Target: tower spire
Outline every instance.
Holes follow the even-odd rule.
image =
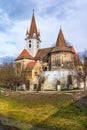
[[[60,25],[60,29],[56,43],[56,46],[59,47],[65,47],[66,45],[65,39],[62,31],[62,30]]]
[[[31,23],[29,33],[29,38],[33,38],[34,37],[38,39],[39,39],[38,34],[36,23],[34,14],[34,10],[33,8],[33,13]]]

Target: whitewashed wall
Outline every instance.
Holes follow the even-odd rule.
[[[73,71],[65,70],[59,70],[57,71],[46,71],[41,73],[41,76],[44,77],[45,77],[45,81],[43,85],[43,90],[56,90],[56,88],[57,80],[58,80],[65,84],[64,88],[66,88],[67,81],[67,77],[68,75],[72,75],[73,81],[73,87],[76,87],[74,88],[78,87],[78,85],[76,77],[76,72],[72,70]]]

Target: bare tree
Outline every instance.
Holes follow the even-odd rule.
[[[77,69],[77,73],[79,78],[83,80],[84,84],[84,91],[87,91],[86,85],[87,75],[87,51],[86,49],[83,55],[83,57],[81,57],[83,60],[83,65],[81,66],[83,66],[81,70],[81,68]]]
[[[4,63],[0,68],[0,86],[8,88],[11,88],[12,90],[13,87],[18,85],[19,83],[20,77],[17,77],[15,71],[15,67],[14,69],[13,63]]]

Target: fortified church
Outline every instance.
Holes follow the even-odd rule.
[[[26,77],[30,82],[31,85],[35,76],[39,75],[43,77],[43,76],[45,77],[45,81],[43,87],[44,90],[55,90],[55,84],[57,81],[66,83],[65,84],[66,86],[67,82],[67,78],[70,74],[72,77],[72,78],[76,76],[72,76],[75,75],[75,66],[79,65],[80,63],[79,58],[75,51],[73,46],[67,44],[67,43],[64,37],[62,29],[60,28],[56,42],[54,47],[42,48],[41,50],[40,46],[41,42],[40,36],[40,32],[38,32],[36,23],[35,18],[34,11],[33,13],[30,28],[30,29],[26,31],[26,36],[25,40],[26,42],[25,46],[23,50],[15,60],[15,66],[17,75],[21,74],[21,73],[24,69],[26,73]]]

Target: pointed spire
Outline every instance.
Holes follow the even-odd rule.
[[[60,25],[60,29],[56,43],[56,47],[66,47],[67,46],[65,40],[61,27]]]
[[[34,37],[39,39],[37,29],[35,18],[34,13],[34,9],[33,12],[31,23],[29,33],[29,38],[34,38],[32,37],[36,36]]]

